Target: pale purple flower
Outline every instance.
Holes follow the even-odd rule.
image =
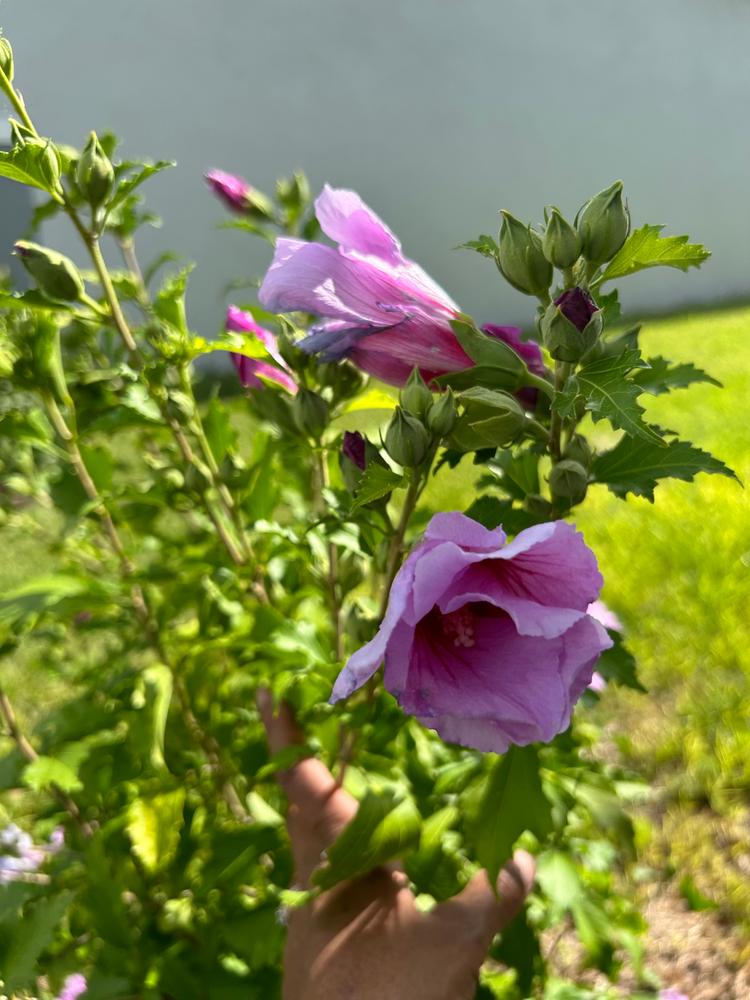
[[[225,328],[230,332],[248,334],[260,341],[266,352],[276,363],[275,365],[254,357],[237,352],[230,352],[230,356],[243,386],[256,389],[263,388],[264,380],[276,383],[294,395],[297,391],[297,385],[278,349],[276,337],[269,331],[257,324],[251,315],[235,306],[230,305],[227,310]]]
[[[254,190],[243,178],[219,169],[212,169],[205,174],[205,179],[212,189],[230,210],[241,213],[246,213],[252,205]]]
[[[325,361],[348,358],[362,370],[392,385],[403,386],[416,365],[426,380],[471,367],[473,363],[458,342],[449,323],[460,312],[451,298],[414,262],[404,256],[398,238],[355,192],[325,186],[315,203],[317,218],[323,231],[338,247],[281,237],[259,293],[261,304],[275,312],[306,311],[322,319],[299,345],[303,351],[320,354]]]
[[[20,829],[15,823],[11,823],[0,832],[0,885],[23,879],[25,875],[36,872],[45,861],[47,853],[45,848],[34,845],[32,838],[28,833]]]
[[[538,343],[532,339],[526,340],[521,339],[521,329],[513,326],[502,326],[494,324],[486,324],[481,328],[484,332],[501,340],[513,349],[522,359],[531,373],[540,377],[544,377],[549,373],[544,363],[542,353]],[[538,389],[526,387],[516,391],[515,396],[528,411],[535,408],[538,396]]]
[[[661,989],[658,995],[658,1000],[689,1000],[689,997],[685,994],[673,988]]]
[[[437,514],[398,573],[391,588],[387,612],[376,636],[351,657],[335,683],[331,698],[334,703],[360,688],[385,662],[384,683],[403,708],[449,741],[486,751],[503,752],[511,745],[550,740],[569,725],[573,706],[590,682],[599,653],[613,644],[602,625],[586,613],[603,584],[594,555],[572,525],[559,521],[529,527],[508,544],[501,527],[491,531],[459,512]]]
[[[55,1000],[75,1000],[84,995],[87,989],[87,980],[81,973],[75,973],[68,976],[64,982],[62,991]]]

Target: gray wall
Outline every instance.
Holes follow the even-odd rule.
[[[528,219],[540,217],[543,204],[552,200],[571,215],[584,199],[619,176],[624,179],[635,223],[662,222],[708,244],[715,254],[700,273],[654,272],[628,282],[627,306],[649,308],[745,295],[750,288],[750,128],[748,124],[750,4],[741,0],[262,0],[3,0],[1,22],[16,51],[17,78],[41,130],[79,145],[90,128],[118,130],[128,155],[175,158],[180,166],[146,188],[166,224],[141,242],[144,258],[171,246],[198,263],[189,298],[191,323],[204,333],[217,328],[229,277],[261,272],[269,251],[244,236],[215,228],[224,216],[202,183],[203,170],[214,165],[242,173],[260,187],[271,188],[275,175],[301,165],[317,189],[324,181],[355,188],[397,230],[409,255],[419,260],[465,308],[483,320],[526,321],[529,301],[501,282],[489,262],[450,247],[483,231],[495,232],[500,206]],[[47,228],[46,240],[72,248],[63,226]],[[13,239],[3,219],[0,237]]]

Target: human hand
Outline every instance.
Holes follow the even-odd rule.
[[[519,911],[534,881],[535,866],[532,856],[519,850],[501,872],[496,896],[484,871],[478,872],[458,895],[435,906],[428,914],[418,910],[406,876],[396,865],[379,866],[360,878],[345,882],[322,894],[309,905],[291,911],[284,963],[284,1000],[472,1000],[478,975],[494,935],[510,922]],[[298,886],[306,886],[322,855],[356,813],[357,801],[338,784],[321,760],[306,757],[278,777],[289,799],[288,824]],[[269,691],[259,692],[258,703],[272,754],[303,739],[288,707],[283,704],[275,715]]]

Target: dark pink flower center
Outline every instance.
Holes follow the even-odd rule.
[[[468,604],[452,612],[440,615],[440,625],[443,635],[456,647],[471,648],[475,643],[475,614]]]

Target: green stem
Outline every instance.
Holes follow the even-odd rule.
[[[339,596],[338,579],[338,551],[334,542],[328,541],[328,551],[327,584],[332,631],[334,635],[334,647],[336,659],[340,661],[343,657],[343,628],[341,616],[341,604]],[[323,490],[328,484],[328,472],[326,451],[318,441],[313,452],[314,458],[312,484],[313,508],[319,516],[325,515],[325,501],[323,495]]]
[[[21,119],[26,128],[36,136],[38,136],[36,129],[24,105],[23,100],[12,85],[4,71],[0,67],[0,88],[6,94],[14,109]]]
[[[524,375],[522,385],[535,388],[544,393],[548,398],[553,399],[555,390],[552,384],[546,379],[527,371]]]
[[[553,408],[552,412],[548,442],[549,451],[554,463],[561,459],[561,440],[562,420],[559,413]],[[555,361],[555,395],[563,390],[572,368],[569,362]]]

